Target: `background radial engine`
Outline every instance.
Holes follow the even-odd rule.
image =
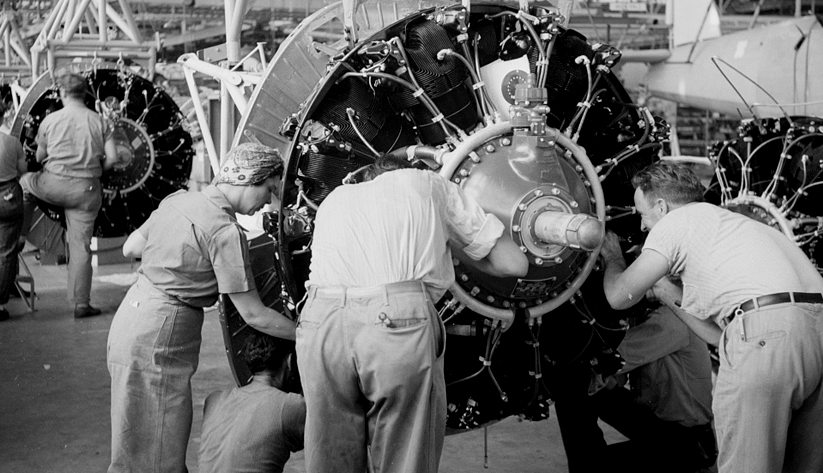
[[[743,122],[738,130],[738,138],[717,143],[708,150],[715,169],[715,176],[707,192],[707,200],[751,217],[776,228],[798,244],[823,274],[823,245],[820,240],[823,233],[823,136],[823,117],[787,116],[780,118],[755,119]]]
[[[143,223],[164,197],[175,191],[187,188],[194,154],[191,135],[184,128],[184,118],[176,104],[163,90],[158,88],[150,81],[117,64],[91,64],[79,73],[87,79],[89,93],[85,99],[86,106],[103,114],[113,131],[120,163],[104,175],[101,181],[104,194],[103,205],[96,220],[94,233],[95,237],[115,237],[126,236]],[[11,135],[21,139],[29,165],[29,172],[41,169],[35,158],[37,146],[35,140],[40,123],[50,113],[62,108],[58,88],[47,72],[37,79],[24,98],[12,124]],[[40,210],[65,228],[65,218],[62,209],[38,200]]]
[[[560,27],[561,17],[551,10],[533,6],[527,13],[496,4],[471,4],[471,13],[458,5],[403,12],[403,1],[392,8],[363,4],[361,42],[318,44],[312,34],[342,17],[340,6],[330,6],[305,20],[278,50],[241,123],[236,141],[256,140],[279,149],[287,161],[280,209],[268,228],[277,243],[253,245],[254,270],[266,301],[290,313],[304,294],[312,253],[311,242],[316,208],[341,181],[385,152],[410,158],[417,167],[437,172],[460,186],[504,222],[507,231],[530,259],[530,270],[526,278],[497,279],[475,272],[455,260],[456,281],[437,306],[448,334],[446,361],[450,429],[470,429],[512,414],[539,420],[549,415],[551,371],[576,363],[600,373],[614,372],[621,364],[614,350],[624,333],[620,318],[630,314],[611,312],[605,300],[597,259],[604,223],[628,241],[638,240],[639,220],[630,217],[633,193],[629,180],[634,171],[654,161],[669,128],[633,103],[610,69],[621,54],[607,45],[590,45],[580,33]],[[221,301],[230,358],[247,330],[228,300]],[[249,380],[248,368],[232,359],[235,378],[242,385]]]

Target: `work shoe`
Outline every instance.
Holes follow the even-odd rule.
[[[74,316],[76,319],[89,317],[98,315],[102,313],[102,311],[89,305],[85,306],[75,306]]]
[[[0,309],[0,321],[4,321],[9,319],[10,317],[10,315],[8,311],[4,308],[2,309]]]

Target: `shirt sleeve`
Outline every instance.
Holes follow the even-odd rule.
[[[623,373],[631,371],[641,366],[655,361],[687,347],[689,343],[689,330],[668,307],[662,306],[653,312],[645,322],[628,330],[624,339],[618,347],[618,351],[627,363],[618,372]]]
[[[303,396],[298,394],[290,393],[287,397],[283,405],[283,409],[281,417],[283,424],[283,433],[289,451],[294,452],[304,449],[304,432],[306,417],[306,406]]]
[[[686,228],[681,228],[684,219],[674,215],[667,215],[656,224],[649,232],[644,244],[644,251],[652,250],[662,255],[667,259],[669,266],[669,275],[677,275],[682,272],[685,263],[684,259],[685,255],[681,248],[682,236],[689,230]]]
[[[162,209],[158,208],[150,214],[149,218],[136,230],[143,236],[144,239],[148,240],[149,235],[152,227],[153,227],[155,222],[157,218],[156,215]]]
[[[256,287],[249,262],[248,246],[245,236],[237,225],[229,225],[212,236],[208,245],[209,256],[217,282],[219,292],[223,294],[246,292]]]
[[[441,193],[445,204],[443,216],[448,232],[449,239],[458,244],[469,257],[475,260],[480,260],[487,256],[497,241],[503,235],[504,225],[495,215],[486,213],[477,202],[457,185],[438,176],[432,181],[435,193]]]

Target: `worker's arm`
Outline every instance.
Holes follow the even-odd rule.
[[[17,143],[16,146],[17,150],[16,151],[17,155],[16,166],[18,173],[18,175],[22,175],[24,173],[28,172],[28,167],[26,159],[26,156],[21,144]]]
[[[256,288],[245,292],[228,294],[230,299],[237,309],[239,313],[246,323],[257,330],[275,337],[292,340],[295,340],[295,323],[291,320],[275,310],[267,307],[263,304]]]
[[[639,257],[627,268],[617,236],[609,230],[601,248],[601,253],[605,267],[603,284],[606,297],[611,307],[620,310],[630,308],[640,301],[648,290],[660,279],[667,274],[669,267],[668,260],[661,254],[652,250],[643,251]]]
[[[123,246],[123,253],[125,257],[138,258],[142,257],[142,254],[147,242],[146,238],[138,231],[134,231],[129,236]]]
[[[119,163],[119,156],[116,147],[116,143],[113,137],[109,136],[106,140],[104,145],[105,153],[105,158],[102,164],[103,170],[107,171],[113,168],[117,164]]]
[[[653,296],[659,300],[672,310],[680,319],[686,325],[699,337],[707,343],[718,347],[722,331],[720,327],[710,319],[701,320],[685,311],[680,307],[683,296],[682,288],[675,284],[668,278],[663,278],[655,284],[652,289]]]
[[[520,277],[525,276],[529,269],[528,259],[515,243],[508,236],[503,235],[496,242],[487,256],[479,260],[474,260],[468,257],[464,251],[456,245],[452,245],[452,250],[454,254],[462,263],[486,274],[497,277]]]

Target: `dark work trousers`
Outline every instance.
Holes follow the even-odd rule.
[[[588,393],[592,372],[587,362],[580,361],[552,367],[545,373],[555,404],[555,409],[568,464],[569,473],[587,473],[605,471],[612,471],[614,464],[606,456],[606,444],[602,432],[597,423],[598,418],[594,403]]]
[[[8,303],[9,295],[14,290],[14,283],[18,269],[18,242],[23,223],[23,192],[17,180],[13,179],[0,184],[0,304]]]
[[[613,389],[603,389],[592,397],[593,404],[600,418],[629,439],[629,441],[608,445],[607,454],[612,465],[618,465],[627,471],[652,473],[664,471],[672,473],[691,473],[713,465],[716,455],[714,434],[710,424],[691,427],[685,427],[677,422],[663,420],[657,417],[650,408],[637,403],[632,392],[627,389],[618,387]]]

